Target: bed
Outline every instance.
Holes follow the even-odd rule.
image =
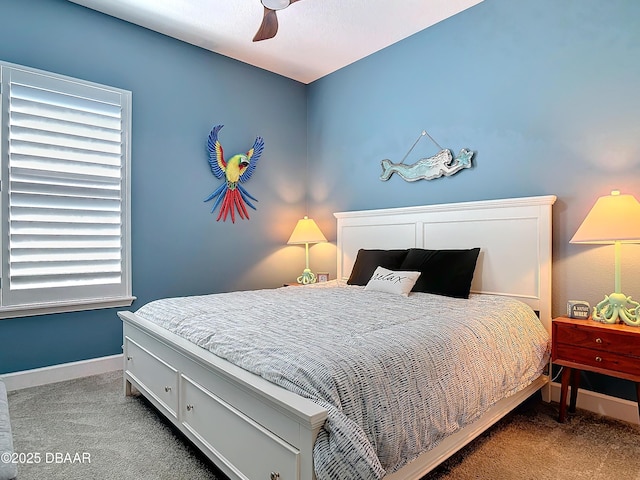
[[[267,335],[261,320],[250,330],[232,334],[243,338],[232,351],[221,335],[203,331],[203,325],[216,319],[206,317],[215,308],[217,318],[229,322],[217,332],[225,332],[238,322],[224,305],[241,304],[245,316],[258,319],[264,309],[255,306],[273,303],[279,323],[285,326],[295,318],[311,316],[294,307],[324,300],[328,314],[317,319],[326,325],[326,339],[314,332],[294,354],[306,365],[306,355],[329,361],[330,355],[323,357],[322,350],[344,341],[330,334],[340,316],[355,317],[349,308],[362,309],[377,296],[383,302],[395,295],[346,284],[361,249],[401,250],[406,249],[465,249],[479,247],[469,299],[449,298],[423,293],[401,297],[409,312],[432,309],[453,311],[459,330],[465,330],[471,319],[481,318],[505,304],[537,313],[537,320],[550,335],[551,311],[551,209],[556,197],[547,196],[337,213],[337,281],[315,286],[206,296],[198,299],[198,305],[191,307],[191,299],[169,299],[167,303],[143,306],[138,312],[119,312],[124,324],[124,389],[129,396],[134,388],[142,393],[231,479],[315,479],[314,460],[328,443],[327,432],[337,431],[336,408],[325,399],[346,394],[329,391],[334,381],[330,379],[311,393],[306,385],[301,388],[296,379],[304,376],[288,358],[287,366],[295,370],[295,382],[265,366],[256,351],[263,351],[265,356],[292,351],[298,339],[288,339],[286,329]],[[485,404],[462,422],[449,412],[449,421],[443,422],[434,445],[419,445],[408,453],[395,451],[394,469],[367,468],[373,461],[363,461],[360,478],[419,479],[540,389],[548,401],[548,378],[538,370],[523,383],[508,387],[508,395],[498,400],[488,395],[479,403],[475,397],[469,402]],[[382,307],[374,307],[388,332],[416,331],[418,323],[388,326],[399,307],[384,316]],[[319,478],[358,478],[334,467],[321,467],[318,461]],[[349,345],[340,348],[346,350],[359,339],[358,330],[342,334]],[[354,440],[358,436],[345,438],[365,450],[368,442]],[[183,318],[199,319],[186,330]],[[265,341],[252,346],[252,337],[265,337]],[[387,438],[373,442],[379,445],[394,444]],[[359,304],[354,300],[364,293],[370,295]],[[435,308],[414,303],[430,300]],[[365,421],[365,433],[376,429]],[[345,450],[338,445],[327,456]],[[293,302],[283,311],[278,311],[287,300]],[[352,383],[348,391],[357,391],[360,385]],[[346,457],[351,468],[359,462]],[[451,358],[449,351],[437,356]],[[435,402],[438,395],[433,395],[428,402]],[[307,332],[310,324],[299,328]]]

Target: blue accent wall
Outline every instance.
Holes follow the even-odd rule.
[[[133,94],[132,169],[133,292],[138,298],[132,308],[159,297],[276,286],[297,276],[304,262],[303,249],[284,246],[297,219],[309,211],[330,241],[335,239],[335,211],[552,194],[559,196],[554,209],[553,314],[563,315],[567,299],[586,300],[593,305],[613,290],[613,248],[569,244],[569,240],[598,196],[616,188],[640,197],[640,61],[640,2],[621,0],[488,0],[307,86],[61,0],[0,0],[0,59],[131,90]],[[121,325],[113,309],[0,321],[0,373],[120,353]],[[220,138],[227,154],[248,149],[256,135],[264,136],[267,149],[247,189],[260,200],[250,222],[217,223],[202,200],[219,184],[209,171],[204,150],[206,135],[215,123],[225,123]],[[428,131],[444,148],[475,150],[474,167],[438,180],[408,183],[395,176],[386,182],[379,181],[381,159],[401,160],[423,129]],[[640,245],[623,247],[622,290],[640,299]],[[585,387],[635,400],[633,384],[592,375],[585,377]],[[325,244],[312,247],[312,269],[335,273],[335,248]],[[424,137],[405,163],[435,154],[438,148]]]
[[[616,188],[640,198],[640,27],[640,2],[624,0],[486,0],[480,4],[311,84],[308,90],[308,141],[311,215],[327,219],[336,211],[553,194],[559,197],[554,209],[553,260],[553,314],[565,314],[567,300],[588,300],[592,306],[614,290],[614,246],[569,245],[569,241],[597,198]],[[433,181],[406,182],[396,176],[385,182],[379,180],[382,158],[400,162],[424,128],[440,145],[457,153],[462,147],[476,151],[473,168]],[[622,286],[625,293],[640,299],[640,245],[624,245],[623,252]],[[634,384],[590,375],[583,380],[584,387],[636,400]],[[410,164],[435,154],[439,149],[424,137],[404,163]],[[335,223],[328,221],[320,226],[330,238],[335,236]]]
[[[306,151],[306,85],[202,49],[63,0],[0,0],[0,60],[75,77],[132,91],[132,259],[134,308],[160,297],[279,286],[297,276],[304,266],[304,249],[285,244],[297,220],[305,214],[305,175]],[[0,320],[0,374],[121,353],[122,325],[114,309]],[[219,136],[227,156],[248,151],[258,134],[265,139],[265,151],[251,179],[244,186],[258,201],[249,221],[219,222],[210,212],[212,204],[202,202],[221,182],[212,175],[207,162],[206,139],[214,124],[225,124]]]

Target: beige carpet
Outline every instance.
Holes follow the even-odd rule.
[[[538,402],[526,409],[522,409],[506,418],[466,448],[447,461],[426,478],[433,480],[461,480],[484,479],[519,480],[531,479],[566,480],[580,479],[589,480],[640,480],[640,426],[620,422],[580,410],[563,424],[557,422],[558,405]]]
[[[40,453],[41,461],[18,465],[18,480],[173,480],[181,479],[210,480],[223,479],[200,453],[173,430],[148,403],[140,398],[125,397],[123,393],[122,371],[9,392],[8,399],[16,453]],[[69,462],[57,462],[55,457],[57,453],[76,455],[89,454],[89,461]]]
[[[16,452],[41,454],[41,462],[18,466],[19,480],[62,479],[131,480],[196,479],[224,480],[224,476],[200,453],[165,421],[142,398],[123,397],[121,371],[102,375],[10,392],[9,403]],[[539,479],[640,480],[640,427],[610,420],[584,412],[571,416],[565,424],[557,424],[557,406],[531,402],[528,406],[509,416],[425,478],[432,480],[464,480],[479,479],[508,480]],[[46,461],[46,453],[89,453],[91,462],[59,463]]]

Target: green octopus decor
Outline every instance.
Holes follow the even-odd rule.
[[[638,318],[640,303],[633,301],[630,296],[620,293],[613,293],[610,295],[605,295],[605,298],[594,307],[592,316],[594,320],[604,323],[611,324],[618,323],[618,319],[630,326],[640,326],[640,318]],[[632,308],[628,307],[629,304]]]

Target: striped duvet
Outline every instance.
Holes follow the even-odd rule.
[[[504,297],[472,294],[469,299],[458,299],[413,292],[409,297],[372,291],[335,282],[317,285],[156,300],[140,308],[136,314],[173,332],[247,370],[317,403],[328,410],[328,418],[317,439],[314,450],[314,465],[318,479],[378,479],[397,470],[424,451],[435,446],[445,437],[477,419],[497,401],[522,389],[540,375],[548,360],[550,347],[548,335],[530,308],[523,303]]]

